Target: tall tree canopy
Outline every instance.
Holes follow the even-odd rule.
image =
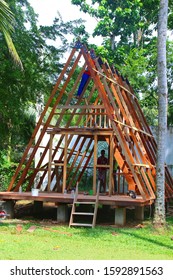
[[[156,33],[158,21],[159,0],[124,0],[120,1],[102,0],[86,0],[82,1],[78,0],[71,0],[73,4],[78,5],[83,12],[87,13],[91,16],[96,18],[97,22],[93,35],[101,35],[103,38],[103,46],[96,47],[96,52],[118,68],[123,75],[129,79],[131,84],[135,91],[139,95],[141,105],[149,123],[152,125],[156,125],[158,121],[157,115],[158,117],[157,102],[158,98],[157,93],[157,62],[157,33]],[[168,79],[169,99],[170,105],[168,109],[168,124],[173,124],[173,107],[170,102],[173,98],[173,92],[171,86],[173,77],[172,68],[172,61],[173,55],[172,42],[167,41],[168,55]],[[173,24],[173,1],[169,0],[169,10],[168,25],[171,31]]]

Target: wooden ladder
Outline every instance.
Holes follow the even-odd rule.
[[[97,214],[99,198],[100,184],[100,183],[98,184],[97,193],[93,202],[89,201],[82,202],[78,200],[78,184],[77,182],[76,191],[74,197],[71,213],[71,215],[69,223],[69,227],[74,226],[86,227],[90,227],[94,228],[95,227]],[[80,206],[78,205],[93,205],[94,207],[94,211],[92,212],[80,212],[76,211],[76,206]],[[82,223],[74,222],[74,217],[78,217],[85,216],[92,216],[92,223]]]

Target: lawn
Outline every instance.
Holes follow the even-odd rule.
[[[127,226],[123,228],[118,228],[114,226],[97,226],[93,229],[87,228],[69,228],[68,225],[59,225],[50,221],[46,223],[38,221],[16,220],[6,220],[0,223],[0,260],[85,260],[126,260],[130,259],[135,260],[173,260],[173,241],[171,238],[173,235],[173,218],[167,219],[168,225],[167,230],[157,230],[152,227],[151,221],[146,221],[139,227],[132,226]]]

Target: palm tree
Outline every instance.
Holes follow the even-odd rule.
[[[4,36],[9,50],[11,55],[16,63],[20,66],[21,69],[23,69],[22,63],[17,52],[12,40],[11,35],[12,32],[14,32],[14,16],[8,5],[4,0],[0,0],[0,31]]]
[[[165,138],[167,127],[167,77],[166,54],[166,45],[167,31],[168,9],[168,0],[160,0],[160,5],[158,25],[158,54],[157,61],[158,83],[158,96],[159,104],[158,127],[158,139],[157,164],[156,168],[157,172],[156,180],[157,190],[157,198],[155,204],[155,208],[154,223],[156,226],[160,226],[165,225],[166,220],[165,219],[165,147]]]

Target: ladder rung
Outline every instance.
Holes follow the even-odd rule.
[[[95,204],[95,201],[91,202],[85,201],[87,202],[81,202],[77,201],[73,203],[78,204],[80,204],[93,205]]]
[[[76,223],[71,223],[70,226],[80,226],[84,227],[82,226],[87,227],[92,227],[94,225],[90,224]]]
[[[76,215],[84,215],[93,216],[94,214],[95,213],[87,212],[74,212],[71,214]]]

